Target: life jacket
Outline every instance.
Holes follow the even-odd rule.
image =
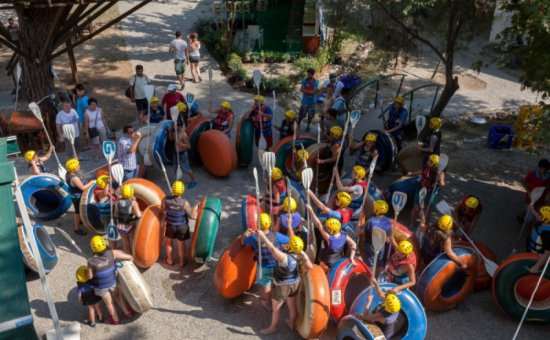
[[[272,276],[275,281],[281,283],[287,284],[291,284],[296,283],[299,279],[298,274],[299,276],[299,269],[298,271],[299,266],[298,261],[296,256],[292,254],[286,254],[288,258],[288,267],[281,267],[279,263],[276,262]],[[294,269],[290,269],[290,267],[294,267]]]
[[[265,136],[270,136],[272,133],[272,122],[271,120],[267,120],[262,118],[262,126],[261,128],[264,135]],[[252,109],[252,119],[253,117],[254,128],[257,134],[261,133],[260,132],[260,119],[258,113],[258,109],[254,109],[253,111]],[[265,113],[267,109],[267,105],[262,105],[261,107],[261,111]]]
[[[94,288],[89,282],[77,282],[77,289],[81,296],[84,296],[93,292]]]
[[[400,266],[405,265],[403,266],[408,266],[410,263],[414,266],[416,271],[416,256],[413,251],[408,257],[400,258],[399,252],[395,252],[392,256],[390,260],[390,265],[389,263],[388,271],[390,275],[390,281],[393,281],[394,278],[400,278],[408,276],[408,272],[404,272],[400,270]]]
[[[424,241],[421,248],[424,261],[426,264],[442,253],[444,244],[447,238],[453,238],[453,231],[445,232],[441,230],[436,226],[432,226],[431,228],[428,228],[427,235],[424,239]]]
[[[150,115],[149,120],[150,118],[150,123],[159,123],[164,117],[164,112],[163,108],[159,106],[155,111],[153,108],[150,108]]]
[[[67,171],[65,180],[68,185],[69,189],[69,193],[72,198],[77,199],[81,197],[83,191],[78,188],[72,184],[72,179],[76,177],[80,179],[84,186],[87,182],[82,176],[80,173],[74,173],[68,172]]]
[[[118,223],[123,224],[128,224],[130,221],[133,215],[132,213],[132,209],[133,201],[129,199],[122,199],[118,201],[117,202],[117,215],[117,219]]]
[[[434,147],[432,154],[436,154],[439,155],[440,153],[440,148],[442,135],[440,130],[432,130],[431,132],[426,138],[423,143],[423,147],[426,148],[430,146],[430,141],[433,135],[434,136],[438,139]]]
[[[383,332],[386,339],[390,339],[394,335],[395,331],[395,325],[399,315],[399,312],[393,314],[388,312],[384,309],[382,304],[380,304],[374,308],[374,313],[381,313],[384,318],[386,322],[384,323],[378,322],[374,322],[380,329]]]
[[[219,112],[213,120],[213,128],[218,130],[223,131],[227,129],[229,125],[229,118],[230,116],[234,116],[233,112],[231,110],[227,110],[224,112]]]
[[[359,155],[356,160],[355,165],[360,165],[367,169],[370,165],[373,159],[373,150],[376,150],[376,146],[374,145],[369,149],[365,149],[366,143],[365,146],[361,147],[359,151]]]
[[[261,266],[264,267],[270,268],[274,268],[276,262],[271,251],[269,249],[265,244],[266,243],[262,242],[261,251],[262,259]],[[279,245],[277,241],[277,236],[275,232],[270,232],[266,234],[266,236],[274,246],[279,247]],[[259,254],[257,247],[254,247],[254,250],[256,258],[258,258]]]
[[[93,256],[88,262],[92,266],[93,270],[93,278],[90,283],[96,288],[103,289],[112,287],[116,285],[116,270],[114,254],[111,250],[105,250],[102,254]]]
[[[345,208],[341,208],[337,209],[341,216],[341,224],[343,225],[350,222],[353,214],[353,209],[347,207]]]
[[[420,188],[422,188],[431,189],[433,185],[437,179],[437,174],[438,172],[436,167],[429,167],[425,166],[422,170],[422,173],[420,179]]]
[[[301,217],[300,213],[296,212],[293,212],[291,216],[291,224],[293,229],[297,229],[299,226],[301,222]],[[284,213],[280,215],[281,223],[281,224],[284,229],[285,233],[287,232],[288,228],[288,213]]]
[[[186,200],[181,197],[169,196],[165,198],[165,206],[166,222],[167,226],[173,227],[177,229],[184,228],[188,228],[188,223],[189,223],[187,214],[184,209],[185,204]]]
[[[367,224],[368,229],[364,231],[365,233],[365,244],[367,245],[371,245],[372,247],[372,231],[373,231],[375,227],[379,228],[386,232],[386,233],[391,232],[391,223],[387,217],[380,218],[373,216],[368,219]]]
[[[320,253],[320,259],[329,267],[331,267],[344,256],[344,248],[346,244],[347,237],[347,233],[345,231],[341,231],[341,236],[336,237],[330,234],[328,244],[325,240],[323,242],[325,246]]]
[[[40,173],[48,173],[52,171],[44,165],[41,161],[37,161],[36,165],[39,169]],[[30,163],[28,163],[28,168],[29,170],[32,166],[32,164]]]
[[[293,135],[293,122],[289,122],[285,119],[283,119],[280,129],[280,135],[279,139],[285,138],[285,137]]]
[[[541,234],[544,232],[550,232],[550,225],[541,225],[534,228],[529,239],[527,249],[530,252],[534,252],[542,254],[545,251],[544,246],[541,239]]]
[[[285,196],[287,191],[287,186],[285,178],[280,180],[276,181],[273,182],[273,186],[277,188],[279,192],[280,196],[280,200],[278,201],[273,201],[273,206],[276,207],[280,206],[284,198],[284,194]],[[274,196],[273,189],[270,195],[266,197],[266,200],[269,205],[270,201],[274,199]]]

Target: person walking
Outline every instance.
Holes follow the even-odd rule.
[[[175,31],[175,39],[171,41],[169,49],[169,54],[174,55],[174,67],[176,75],[180,84],[180,90],[183,90],[185,86],[184,82],[185,80],[185,68],[187,64],[189,64],[188,58],[189,54],[187,42],[182,38],[182,33],[179,31]]]
[[[139,142],[141,140],[141,136],[140,132],[136,132],[134,128],[130,125],[123,126],[123,136],[120,137],[117,144],[118,162],[123,165],[124,170],[124,174],[123,181],[133,178],[137,177],[138,170],[138,166],[136,158],[136,153]]]
[[[81,126],[84,126],[85,122],[85,113],[89,105],[89,99],[84,88],[83,84],[77,84],[74,90],[76,111],[78,115]],[[84,128],[83,133],[84,138],[83,141],[83,151],[90,149],[90,137],[86,128]]]
[[[136,104],[136,106],[138,113],[138,122],[140,125],[147,110],[148,104],[145,92],[145,86],[151,83],[151,81],[148,76],[144,74],[144,69],[142,65],[136,65],[135,69],[136,73],[131,77],[129,81],[130,89],[130,98],[132,102]]]
[[[202,80],[200,73],[199,63],[200,59],[200,50],[201,44],[198,39],[198,35],[195,31],[188,36],[189,41],[188,48],[189,61],[191,66],[191,74],[194,82],[201,82]]]
[[[63,130],[63,125],[72,124],[74,128],[75,132],[75,144],[79,137],[80,125],[78,114],[75,110],[71,108],[71,103],[67,100],[62,101],[62,110],[57,113],[56,118],[56,129],[58,137],[59,142],[63,144],[64,142],[65,150],[71,150],[71,147],[66,145],[69,142],[64,135]]]
[[[98,162],[99,158],[99,146],[102,142],[106,140],[108,127],[102,109],[98,105],[97,98],[89,98],[88,101],[88,107],[85,112],[84,123],[84,129],[87,133],[91,144],[94,150],[94,161]]]

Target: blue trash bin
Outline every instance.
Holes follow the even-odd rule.
[[[508,125],[492,125],[489,130],[488,139],[488,146],[493,149],[507,149],[511,148],[513,143],[513,139],[515,135],[515,133],[512,127]]]

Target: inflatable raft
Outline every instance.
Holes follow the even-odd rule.
[[[377,326],[373,324],[363,322],[358,316],[352,315],[347,315],[339,321],[336,333],[335,339],[340,340],[354,340],[358,339],[375,340],[386,340],[386,339],[381,329]]]
[[[477,260],[474,252],[463,248],[453,247],[453,250],[463,263],[467,264],[468,268],[464,271],[460,270],[457,264],[448,258],[446,254],[441,254],[428,264],[418,278],[417,287],[416,291],[424,306],[428,309],[434,311],[442,311],[450,309],[463,302],[473,290],[476,281],[477,273]]]
[[[423,168],[424,162],[424,154],[420,151],[418,149],[417,145],[413,145],[404,148],[400,151],[397,157],[397,162],[399,167],[404,175],[406,175],[410,172],[415,172],[419,171]]]
[[[483,260],[471,245],[466,241],[454,241],[453,245],[468,249],[475,253],[477,261],[477,276],[474,288],[475,291],[483,290],[487,289],[491,286],[492,278],[487,271]],[[495,254],[489,246],[478,240],[474,240],[474,243],[484,256],[494,262],[498,262]]]
[[[273,148],[273,151],[276,155],[276,167],[282,170],[284,176],[290,176],[295,179],[295,174],[291,174],[292,170],[286,165],[292,164],[293,150],[292,151],[293,141],[293,136],[287,136],[279,141]],[[309,146],[315,144],[316,140],[312,136],[305,134],[301,134],[297,136],[295,145],[297,149],[300,149],[302,145],[307,150]],[[308,160],[308,164],[311,165]]]
[[[254,141],[254,127],[252,119],[245,119],[241,118],[237,124],[236,137],[236,148],[238,160],[238,165],[241,167],[247,167],[251,163],[253,159]]]
[[[321,267],[314,264],[312,269],[302,276],[302,281],[299,288],[296,305],[297,309],[296,328],[299,334],[305,339],[316,339],[320,337],[327,327],[329,322],[330,294],[327,277],[325,273]]]
[[[170,127],[174,124],[172,120],[165,120],[158,124],[158,125],[154,135],[148,137],[148,141],[153,147],[153,156],[158,165],[161,160],[164,165],[173,165],[173,161],[174,143],[167,143],[168,139],[168,131]],[[158,159],[157,153],[161,157]]]
[[[372,274],[371,271],[364,262],[356,258],[357,265],[353,266],[348,258],[344,258],[334,264],[328,275],[328,279],[331,296],[330,315],[333,320],[338,321],[344,316],[348,314],[351,306],[356,297],[365,289],[369,286]]]
[[[214,274],[214,285],[220,294],[226,298],[234,298],[241,295],[253,286],[256,273],[257,263],[254,259],[254,252],[251,247],[241,245],[242,236],[238,236],[224,252],[217,264]]]
[[[128,261],[117,262],[117,284],[120,289],[122,294],[133,310],[139,313],[144,313],[153,307],[153,299],[150,287],[149,286],[133,262]]]
[[[37,243],[44,269],[48,273],[55,267],[58,261],[58,258],[55,245],[50,236],[43,226],[36,222],[33,226],[33,233]],[[34,272],[38,272],[36,261],[32,250],[28,236],[23,226],[18,226],[18,230],[19,244],[25,265]]]
[[[406,206],[411,207],[414,205],[414,200],[416,191],[420,186],[420,176],[403,176],[398,179],[391,184],[388,189],[388,200],[392,198],[393,193],[397,191],[403,192],[407,195],[407,199]]]
[[[211,123],[208,117],[201,116],[196,118],[187,126],[186,131],[190,141],[191,147],[188,151],[189,159],[193,164],[198,165],[202,164],[201,158],[197,147],[198,145],[199,136],[205,131],[209,130],[211,126]]]
[[[42,174],[29,177],[22,182],[20,186],[24,199],[26,207],[30,214],[36,218],[45,219],[55,219],[67,212],[72,204],[67,184],[57,176],[49,174]]]
[[[197,149],[199,153],[202,162],[208,171],[213,175],[219,177],[223,177],[227,176],[236,168],[237,162],[237,154],[235,149],[228,136],[224,133],[218,130],[209,130],[201,133],[200,137],[198,139]]]
[[[144,211],[135,231],[133,240],[132,249],[135,264],[141,268],[149,268],[157,262],[160,255],[160,251],[159,247],[161,238],[164,235],[160,235],[160,229],[161,219],[160,221],[161,210],[160,205],[154,205],[147,207]]]
[[[534,275],[529,273],[529,269],[534,265],[539,257],[537,254],[527,253],[520,253],[507,258],[504,262],[500,264],[493,278],[492,287],[493,297],[499,308],[515,319],[521,319],[533,291],[539,278],[540,274]],[[529,311],[526,316],[525,322],[533,324],[545,324],[550,323],[550,270],[547,270],[536,293],[532,304]]]
[[[151,181],[140,178],[132,178],[123,183],[126,184],[131,184],[134,189],[134,195],[142,211],[151,205],[155,205],[156,204],[160,205],[165,196],[164,192],[161,188]]]
[[[216,197],[205,197],[200,203],[192,239],[190,253],[195,262],[204,263],[209,260],[212,254],[221,216],[222,206],[221,200]]]
[[[377,162],[377,167],[380,167],[382,173],[389,169],[397,158],[397,144],[392,136],[384,133],[379,130],[371,130],[366,132],[363,136],[362,140],[365,140],[366,135],[369,133],[375,133],[378,137],[375,145],[377,149],[379,154]]]
[[[250,229],[256,231],[257,229],[257,201],[255,196],[251,195],[248,195],[243,199],[241,207],[242,225],[243,231]],[[261,206],[260,208],[260,214],[262,211]]]
[[[86,228],[88,228],[92,233],[99,234],[106,234],[109,222],[110,222],[110,209],[109,202],[99,203],[97,201],[94,192],[98,186],[95,183],[83,191],[80,202],[80,214],[82,222]]]

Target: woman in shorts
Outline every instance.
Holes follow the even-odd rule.
[[[98,106],[98,102],[96,98],[91,98],[87,101],[89,105],[85,112],[84,123],[84,130],[87,134],[92,145],[94,152],[94,161],[98,162],[99,158],[99,144],[106,140],[106,132],[108,128],[102,109]]]

